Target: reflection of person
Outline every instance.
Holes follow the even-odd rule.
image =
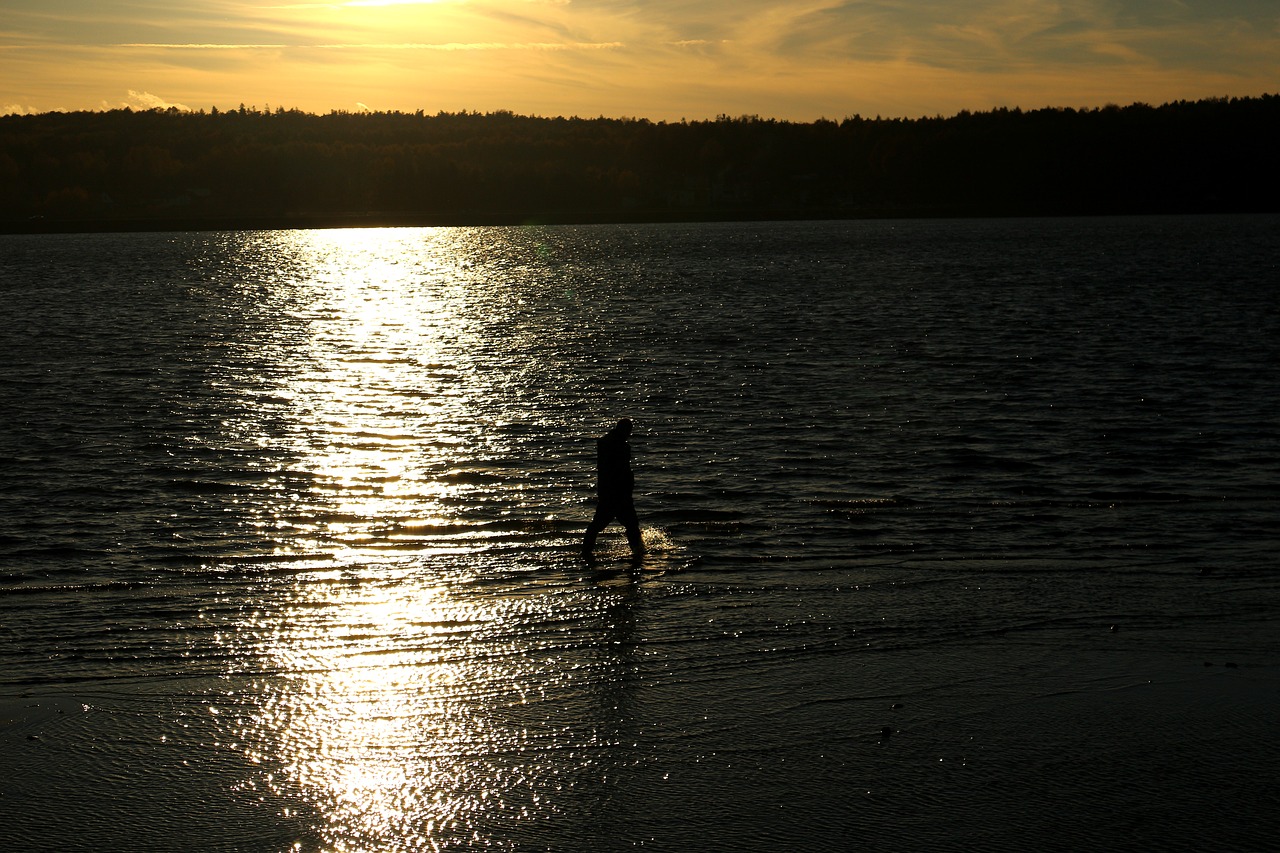
[[[642,555],[644,549],[633,497],[634,480],[630,465],[631,452],[628,440],[633,429],[630,419],[622,419],[607,433],[597,441],[597,488],[598,502],[595,514],[586,531],[583,547],[583,554],[590,559],[597,535],[615,518],[625,527],[627,538],[634,556]]]

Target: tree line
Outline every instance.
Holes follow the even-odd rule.
[[[851,117],[805,123],[746,116],[674,123],[625,118],[547,118],[510,113],[307,113],[296,110],[115,110],[0,116],[0,229],[11,231],[98,228],[235,227],[347,224],[419,224],[896,216],[992,216],[1275,211],[1280,197],[1280,95],[1094,108],[1001,109],[913,119]]]

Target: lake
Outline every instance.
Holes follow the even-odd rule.
[[[1022,850],[1031,838],[1043,849],[1265,849],[1280,830],[1280,575],[1280,217],[883,221],[0,236],[0,780],[0,824],[17,850]],[[616,524],[602,537],[595,565],[578,555],[593,504],[595,439],[621,417],[632,418],[636,498],[649,554],[635,564]]]

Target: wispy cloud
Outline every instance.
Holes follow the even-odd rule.
[[[124,105],[140,109],[166,109],[175,108],[182,111],[190,111],[191,108],[183,104],[169,101],[157,95],[148,92],[144,92],[130,89],[128,93]]]
[[[119,44],[114,47],[167,50],[260,50],[264,49],[281,50],[335,50],[368,51],[546,51],[605,50],[625,47],[623,42],[577,43],[535,42],[516,43],[498,42],[482,42],[466,43],[450,42],[446,43],[348,43],[318,44],[211,44],[189,43],[131,43]]]
[[[346,2],[327,3],[315,2],[272,5],[263,7],[270,9],[300,10],[315,9],[328,9],[332,10],[402,6],[431,6],[446,3],[463,3],[469,0],[346,0]]]
[[[622,42],[590,43],[512,43],[494,42],[460,43],[453,42],[439,44],[417,43],[391,44],[330,44],[314,45],[318,49],[344,50],[441,51],[450,52],[457,51],[546,51],[607,50],[625,47]]]
[[[282,43],[270,44],[225,44],[203,43],[121,43],[113,46],[119,48],[155,49],[168,50],[245,50],[278,49],[289,47],[290,46]]]

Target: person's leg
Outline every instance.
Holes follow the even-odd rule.
[[[627,539],[633,554],[638,556],[644,553],[645,549],[636,511],[632,502],[628,501],[620,508],[617,516],[619,520],[625,527]]]
[[[598,535],[608,524],[612,519],[612,513],[603,501],[598,504],[593,518],[586,530],[583,545],[583,553],[587,555],[592,553]]]

